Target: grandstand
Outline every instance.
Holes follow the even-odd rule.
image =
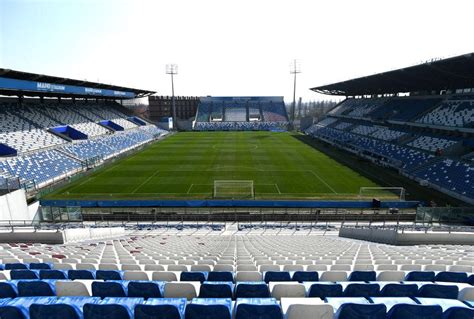
[[[198,109],[194,126],[194,130],[203,131],[230,130],[234,131],[251,130],[287,130],[289,124],[287,112],[283,101],[283,97],[202,97],[199,102]]]
[[[389,166],[405,176],[472,204],[474,196],[472,182],[473,148],[470,110],[472,95],[445,89],[445,94],[397,96],[393,86],[365,78],[314,89],[318,91],[344,93],[348,97],[302,134],[285,132],[289,124],[282,97],[201,97],[194,125],[195,131],[245,131],[262,130],[270,132],[183,132],[170,134],[145,119],[134,116],[119,103],[121,99],[147,95],[154,92],[3,70],[0,93],[21,98],[0,98],[0,183],[8,185],[15,180],[14,190],[6,189],[0,198],[0,318],[31,319],[107,318],[142,319],[159,318],[184,319],[323,319],[370,318],[455,319],[474,318],[474,236],[471,227],[445,226],[443,223],[472,224],[472,209],[431,208],[419,207],[422,203],[389,193],[390,188],[406,193],[403,187],[381,187],[363,171],[344,164],[310,146],[310,140],[335,146],[384,167]],[[238,184],[246,192],[237,198],[211,193],[212,187]],[[431,92],[440,87],[424,87],[417,80],[409,92]],[[362,190],[374,189],[369,198],[362,197]],[[445,62],[440,60],[432,72],[442,69]],[[466,88],[451,78],[450,82],[456,88]],[[402,73],[418,72],[423,65]],[[27,206],[26,193],[34,203]],[[378,83],[374,89],[367,83]]]
[[[0,175],[4,181],[8,179],[17,179],[22,187],[36,190],[89,168],[91,160],[96,164],[153,140],[166,132],[143,120],[138,124],[134,117],[130,117],[121,105],[113,101],[93,101],[86,99],[66,99],[77,94],[57,92],[56,95],[66,97],[60,100],[52,97],[19,99],[5,97],[0,100],[0,157]],[[7,84],[2,89],[3,94],[11,94],[13,89],[26,89],[40,86],[25,79],[34,78],[40,80],[44,77],[54,83],[56,78],[8,70],[1,70],[4,74],[2,80]],[[72,86],[69,88],[61,86],[59,91],[75,91],[78,87]],[[41,92],[37,94],[50,95],[55,93]],[[96,83],[89,83],[90,86],[101,87]],[[137,94],[153,92],[136,91]],[[74,84],[74,80],[69,81]]]
[[[473,317],[474,284],[472,247],[468,246],[448,246],[436,247],[422,246],[402,247],[364,242],[322,235],[324,231],[310,228],[301,230],[296,235],[293,229],[269,228],[263,236],[262,230],[245,223],[233,230],[226,229],[222,224],[210,226],[158,227],[149,225],[148,229],[116,227],[108,236],[121,236],[116,239],[91,240],[84,246],[73,243],[61,245],[44,245],[2,244],[1,257],[5,270],[0,271],[2,303],[0,309],[1,318],[102,318],[113,314],[114,318],[154,318],[279,319],[284,317],[293,319],[364,318],[406,318],[406,313],[415,318],[443,318],[460,319]],[[82,239],[76,231],[75,240]]]
[[[473,84],[462,77],[473,69],[473,56],[469,55],[457,57],[426,64],[315,88],[313,90],[329,94],[345,94],[348,98],[335,107],[325,118],[305,132],[311,136],[349,151],[354,152],[379,164],[388,165],[398,170],[404,175],[426,185],[474,205],[474,188],[472,178],[474,167],[468,158],[472,150],[474,134],[471,123]],[[422,74],[436,80],[431,83],[409,80]],[[401,97],[396,93],[407,92],[417,92],[409,96]],[[424,90],[437,93],[429,95],[418,93]],[[385,97],[374,97],[381,93]],[[449,73],[448,78],[440,77]]]

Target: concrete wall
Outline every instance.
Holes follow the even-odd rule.
[[[125,235],[125,231],[123,227],[110,227],[108,228],[88,228],[68,229],[64,230],[64,242],[75,242],[89,240],[105,239],[108,238],[119,237]]]
[[[0,196],[0,221],[21,220],[32,220],[32,217],[30,216],[27,204],[25,192],[23,189],[19,189],[10,193]]]
[[[413,231],[397,232],[396,230],[382,229],[356,228],[341,228],[339,232],[339,236],[342,237],[369,241],[394,245],[432,245],[436,244],[455,245],[474,245],[474,233],[454,232],[433,232]]]
[[[0,232],[0,243],[22,243],[29,242],[33,243],[56,244],[61,244],[73,242],[114,238],[126,235],[124,227],[111,227],[109,228],[85,228],[69,229],[57,231],[53,230],[46,230],[36,231],[32,228],[24,229],[17,228],[12,232],[8,231]]]

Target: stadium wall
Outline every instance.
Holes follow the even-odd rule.
[[[372,201],[288,201],[252,200],[110,200],[106,201],[84,200],[41,200],[41,206],[46,207],[197,207],[263,207],[286,208],[350,208],[369,209],[374,207]],[[382,201],[379,208],[394,208],[403,209],[414,208],[419,205],[419,201]]]
[[[26,194],[23,189],[19,189],[10,193],[0,196],[0,221],[13,221],[18,220],[25,221],[30,221],[34,219],[35,215],[33,212],[28,209],[26,198]]]
[[[474,233],[470,233],[462,232],[458,233],[450,232],[436,232],[414,231],[405,231],[401,232],[395,229],[371,228],[356,228],[342,227],[339,232],[340,237],[362,240],[393,245],[422,245],[427,244],[431,245],[435,244],[444,245],[474,245]]]
[[[0,242],[5,243],[13,243],[24,242],[50,244],[63,244],[73,242],[77,242],[89,240],[95,240],[120,237],[126,234],[124,227],[115,227],[91,228],[86,228],[66,229],[61,231],[55,230],[43,230],[39,231],[33,230],[14,229],[14,231],[8,230],[8,232],[0,232]]]

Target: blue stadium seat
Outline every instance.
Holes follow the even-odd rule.
[[[430,282],[434,281],[435,277],[435,275],[434,271],[412,271],[408,273],[405,278],[405,281],[430,281]]]
[[[208,273],[207,281],[229,282],[233,282],[234,280],[234,276],[232,272],[224,271],[213,271]]]
[[[103,298],[112,297],[127,297],[126,288],[124,284],[124,283],[116,281],[111,281],[101,282],[97,281],[92,283],[92,296],[97,297]]]
[[[54,303],[48,304],[32,304],[29,308],[30,319],[82,319],[83,315],[82,311],[84,304],[94,304],[100,302],[100,298],[92,297],[61,297],[54,301]]]
[[[272,298],[244,298],[240,299],[237,299],[235,307],[235,319],[282,319],[282,311],[280,306],[276,299]]]
[[[187,301],[185,298],[162,298],[158,299],[149,299],[142,304],[136,305],[134,311],[135,319],[179,319],[183,318]]]
[[[28,297],[24,298],[17,298],[8,300],[4,303],[0,305],[0,318],[5,319],[29,319],[29,309],[32,304],[50,304],[55,302],[56,298],[54,297]]]
[[[10,273],[11,280],[34,279],[39,279],[39,276],[37,272],[36,271],[28,270],[11,270]]]
[[[88,303],[83,306],[84,319],[133,319],[133,314],[135,306],[144,302],[142,298],[106,298],[94,304]]]
[[[89,280],[96,279],[95,276],[95,271],[87,270],[68,270],[68,279],[73,280],[77,280],[75,279],[82,280]]]
[[[269,288],[267,284],[263,282],[240,282],[236,284],[235,293],[235,298],[270,298],[270,293]]]
[[[460,272],[440,271],[442,272],[437,273],[435,277],[434,281],[449,282],[463,283],[467,283],[468,279],[467,273],[461,272]]]
[[[376,281],[376,272],[374,271],[354,271],[349,275],[348,280],[351,281]]]
[[[5,270],[19,270],[19,269],[23,270],[27,270],[28,268],[28,266],[26,264],[22,263],[8,263],[6,264],[5,265]]]
[[[232,299],[233,295],[233,286],[232,282],[203,282],[200,287],[199,298],[228,298]]]
[[[467,318],[471,319],[474,318],[472,312],[466,311],[462,311],[459,309],[469,309],[472,307],[469,303],[454,299],[427,298],[418,297],[413,299],[418,303],[422,305],[428,305],[433,306],[431,305],[441,306],[443,313],[443,318],[449,318],[449,317],[458,319],[458,317],[462,318],[466,318],[466,315],[472,314]]]
[[[454,307],[447,309],[443,314],[442,318],[445,319],[473,319],[474,317],[474,309],[467,308],[461,307]]]
[[[164,295],[162,294],[164,284],[163,282],[151,281],[130,281],[127,287],[128,291],[127,297],[135,297],[147,299],[150,298],[160,298]]]
[[[417,295],[418,291],[418,286],[415,284],[398,284],[392,283],[394,284],[388,284],[384,285],[380,292],[380,296],[383,297],[414,297]]]
[[[416,305],[402,304],[398,304],[393,306],[390,310],[387,315],[387,319],[408,319],[406,318],[413,319],[442,319],[443,312],[441,306]]]
[[[354,284],[349,284],[344,290],[343,295],[346,297],[375,297],[379,296],[380,291],[380,287],[379,285],[374,283],[370,284],[360,283],[352,283]]]
[[[182,272],[180,276],[180,281],[198,281],[202,283],[203,282],[206,280],[207,274],[206,272]]]
[[[49,263],[30,263],[29,265],[29,269],[34,270],[48,270],[52,269],[52,265]]]
[[[268,271],[264,273],[264,280],[266,283],[273,282],[286,281],[290,281],[292,280],[289,272],[283,271]]]
[[[111,270],[97,270],[96,273],[96,279],[109,280],[123,280],[123,273],[119,271]]]
[[[470,275],[467,280],[467,284],[468,282],[469,284],[474,286],[474,275]]]
[[[51,279],[60,280],[67,279],[67,274],[65,271],[61,270],[40,270],[39,273],[39,278],[42,279]]]
[[[457,299],[459,291],[459,287],[452,285],[448,285],[427,284],[420,287],[417,296],[419,297],[434,298],[453,299]]]
[[[349,303],[345,303],[340,306],[335,315],[334,319],[386,319],[387,310],[386,306],[382,304],[363,304]]]
[[[0,298],[16,298],[18,295],[18,291],[16,285],[12,282],[7,281],[3,282],[0,282]]]
[[[311,284],[310,289],[309,287],[308,297],[318,297],[322,299],[329,297],[342,297],[343,295],[343,289],[342,285],[338,284],[337,284],[313,283],[315,284]]]
[[[51,296],[55,296],[55,286],[53,281],[45,280],[42,281],[38,280],[21,280],[17,282],[18,294],[19,297],[30,297]]]
[[[295,271],[293,274],[292,279],[293,281],[304,282],[311,282],[318,281],[319,279],[319,277],[318,272],[314,271]]]
[[[223,298],[216,299],[198,298],[194,298],[191,303],[186,306],[185,315],[185,319],[231,319],[232,315],[232,299],[221,299]]]

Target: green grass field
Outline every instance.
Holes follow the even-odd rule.
[[[46,196],[47,199],[200,199],[213,198],[213,185],[215,180],[253,180],[256,199],[353,199],[357,197],[360,187],[377,187],[375,183],[300,141],[295,134],[266,132],[182,132],[151,145],[138,153],[97,170]]]

